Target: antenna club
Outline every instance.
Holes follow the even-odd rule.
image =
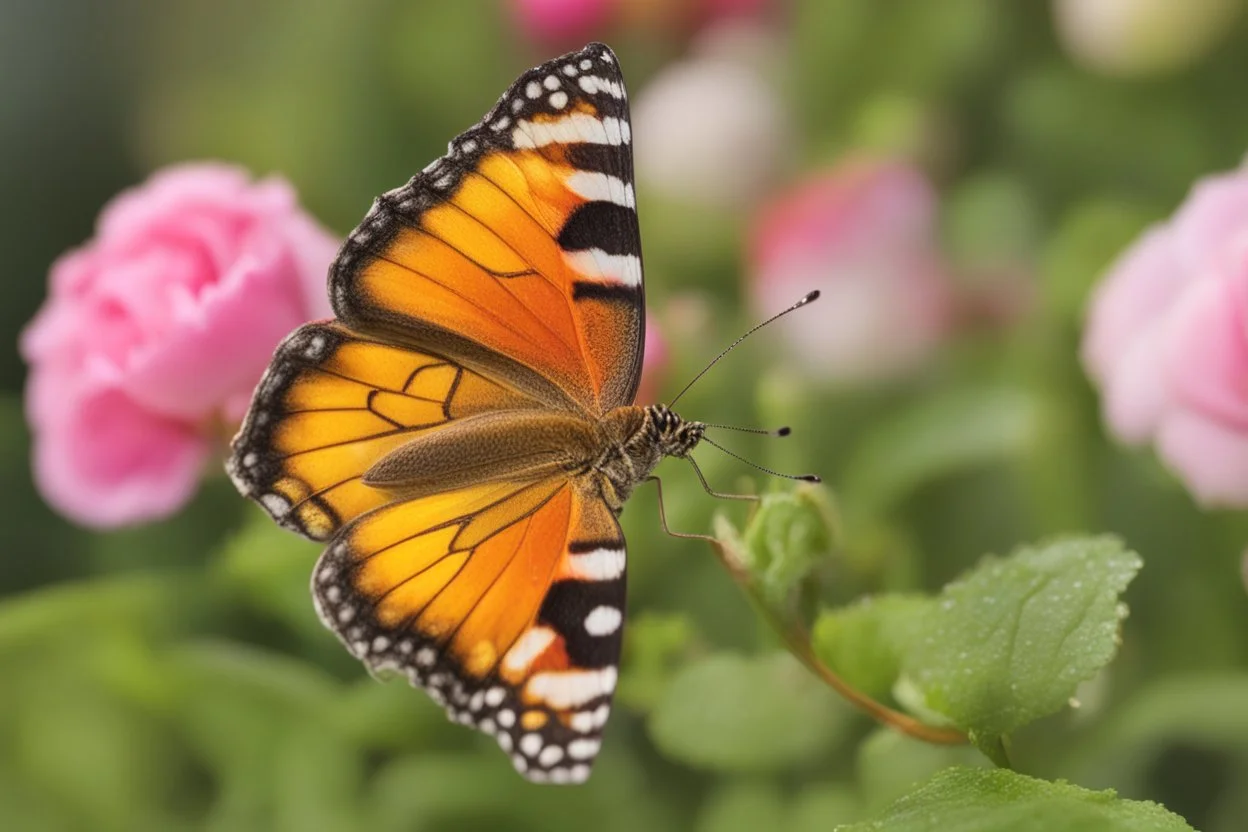
[[[791,435],[791,428],[788,426],[783,426],[775,431],[775,435],[779,437],[785,437]]]
[[[810,292],[799,302],[799,306],[807,304],[817,299],[821,296],[821,291],[817,289]]]
[[[803,475],[797,478],[803,482],[817,483],[822,483],[822,479],[818,475],[812,474]]]

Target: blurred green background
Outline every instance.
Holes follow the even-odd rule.
[[[823,472],[843,518],[822,602],[834,606],[875,590],[936,589],[986,554],[1064,531],[1114,532],[1143,556],[1118,659],[1080,694],[1081,708],[1036,724],[1015,738],[1019,770],[1162,803],[1202,830],[1242,830],[1248,813],[1248,597],[1240,577],[1248,515],[1200,510],[1148,451],[1123,450],[1104,438],[1095,397],[1076,360],[1082,308],[1094,279],[1144,225],[1171,212],[1198,176],[1236,166],[1248,148],[1248,15],[1230,16],[1217,41],[1166,70],[1123,79],[1085,68],[1059,46],[1048,2],[804,0],[770,10],[775,90],[796,132],[783,175],[795,179],[850,152],[900,153],[920,162],[938,186],[942,244],[964,280],[1021,280],[1033,300],[1006,324],[964,330],[920,376],[886,386],[832,388],[803,377],[775,349],[748,346],[681,401],[683,414],[732,424],[793,424],[785,443],[733,443],[766,464]],[[305,587],[317,548],[273,528],[220,477],[211,478],[191,508],[165,523],[104,534],[77,529],[45,507],[31,485],[21,359],[14,348],[0,354],[0,474],[5,498],[0,573],[0,829],[166,830],[661,829],[825,829],[868,816],[943,765],[977,760],[971,750],[930,748],[877,729],[796,668],[706,548],[662,536],[653,494],[640,491],[624,516],[630,551],[629,626],[621,691],[594,778],[583,789],[538,788],[522,781],[490,740],[453,725],[418,691],[369,678],[315,618]],[[10,346],[42,300],[49,262],[89,237],[99,207],[161,164],[219,157],[290,178],[311,212],[345,235],[377,194],[406,180],[482,114],[519,72],[563,49],[522,38],[505,8],[490,2],[108,2],[9,0],[0,5],[0,240],[9,276],[0,325]],[[751,209],[696,210],[638,184],[650,305],[669,339],[668,396],[755,316],[743,306],[743,236]],[[655,740],[728,664],[753,707],[722,711],[717,730],[731,748],[682,759]],[[592,33],[617,49],[634,98],[686,48],[691,29],[644,17]],[[717,505],[671,463],[667,509],[674,529],[707,530]],[[721,487],[750,485],[738,462],[704,453],[707,476]]]

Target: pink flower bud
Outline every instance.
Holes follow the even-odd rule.
[[[767,207],[755,221],[751,253],[749,293],[760,315],[772,315],[816,288],[823,293],[817,304],[786,320],[778,330],[810,373],[835,381],[861,381],[891,377],[911,372],[928,360],[950,330],[953,292],[935,242],[935,192],[920,170],[898,161],[852,160],[805,181]]]

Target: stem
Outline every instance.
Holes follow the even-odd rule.
[[[712,540],[718,557],[733,578],[747,593],[792,654],[802,662],[808,669],[849,702],[879,722],[913,738],[933,744],[952,745],[964,744],[969,740],[965,734],[955,729],[931,726],[885,705],[853,687],[819,659],[815,653],[808,633],[799,625],[786,624],[766,603],[757,590],[752,575],[733,558],[719,540]]]

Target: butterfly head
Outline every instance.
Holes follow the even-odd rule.
[[[687,421],[663,404],[649,406],[645,408],[647,436],[662,456],[684,457],[702,440],[706,426],[699,421]]]

